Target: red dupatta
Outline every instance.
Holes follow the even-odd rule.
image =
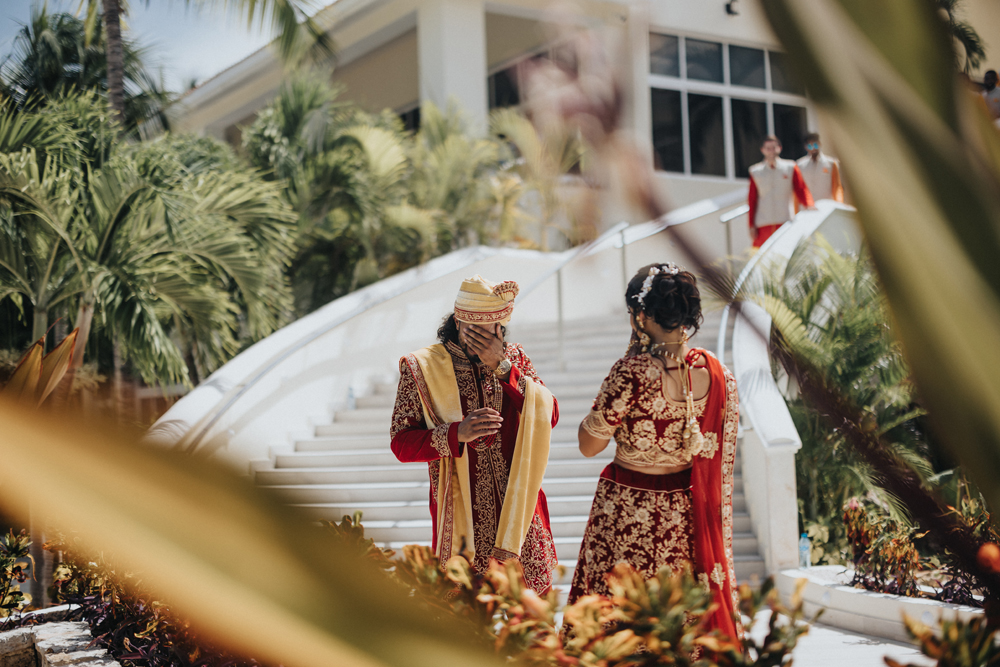
[[[709,393],[700,426],[702,432],[715,446],[694,457],[691,482],[694,550],[694,570],[702,584],[712,591],[717,606],[707,618],[706,625],[709,630],[717,629],[738,643],[742,636],[742,625],[737,615],[739,600],[733,563],[733,509],[734,471],[739,412],[735,378],[711,353],[701,349],[694,349],[689,352],[687,361],[689,365],[699,356],[704,356],[711,379]]]

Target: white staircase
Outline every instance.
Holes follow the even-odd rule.
[[[429,482],[426,464],[401,464],[390,451],[388,433],[396,388],[395,384],[376,384],[370,396],[356,399],[356,409],[334,413],[330,424],[317,426],[313,437],[295,442],[294,453],[276,455],[273,468],[256,470],[256,484],[277,491],[283,499],[318,518],[336,520],[361,510],[366,533],[382,545],[394,548],[413,543],[430,544],[431,522],[428,509]],[[559,370],[556,326],[512,328],[508,339],[522,344],[541,377],[559,401],[560,421],[554,430],[550,458],[543,487],[546,494],[559,561],[567,569],[559,584],[569,586],[600,472],[613,458],[613,445],[595,458],[585,459],[577,449],[577,430],[611,365],[622,355],[630,335],[624,315],[619,321],[565,323],[564,370]],[[763,578],[766,569],[746,511],[738,447],[734,501],[734,555],[737,578],[743,582],[753,576]],[[692,344],[711,349],[718,331],[719,316],[712,314]]]

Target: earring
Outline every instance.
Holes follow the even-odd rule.
[[[645,332],[641,322],[637,318],[636,323],[638,328],[639,336],[639,340],[641,347],[642,353],[646,353],[649,351],[649,347],[651,340],[648,334]]]

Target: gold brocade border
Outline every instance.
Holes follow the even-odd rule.
[[[513,303],[511,302],[501,309],[496,311],[481,312],[469,311],[455,307],[454,311],[456,319],[467,322],[499,322],[509,317],[513,309]]]

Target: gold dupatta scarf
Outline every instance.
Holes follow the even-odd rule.
[[[524,404],[520,417],[512,464],[497,530],[495,550],[519,557],[534,513],[548,458],[551,435],[552,393],[539,384],[527,379]],[[437,538],[438,556],[443,566],[450,557],[464,551],[471,562],[475,557],[470,474],[467,456],[442,458],[439,468],[436,499],[437,507]],[[464,420],[462,405],[451,356],[443,344],[435,344],[406,356],[401,361],[401,370],[412,373],[419,392],[425,420],[432,427]]]

